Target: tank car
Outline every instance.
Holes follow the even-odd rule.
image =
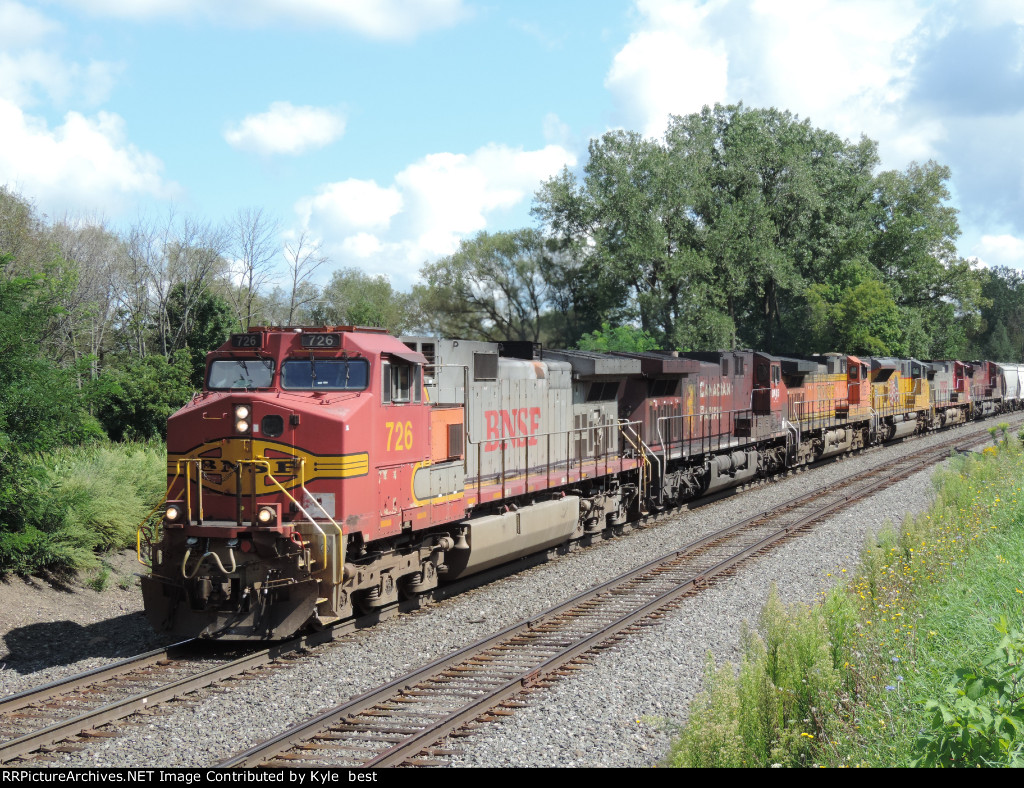
[[[1004,387],[1004,409],[1009,411],[1018,410],[1024,405],[1024,365],[1004,363],[997,365],[1003,375]]]

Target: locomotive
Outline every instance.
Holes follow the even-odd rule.
[[[1021,407],[1024,366],[827,354],[800,360],[755,351],[603,353],[545,349],[533,342],[497,343],[390,335],[381,329],[347,327],[252,327],[208,355],[205,388],[168,420],[168,490],[157,529],[139,529],[138,558],[152,569],[141,581],[146,612],[154,628],[187,637],[229,640],[274,640],[374,610],[527,554],[598,537],[650,512],[830,456]]]

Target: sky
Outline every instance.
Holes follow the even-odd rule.
[[[174,213],[223,224],[245,209],[260,208],[279,223],[281,245],[305,233],[321,242],[333,268],[352,267],[387,276],[402,291],[416,282],[420,265],[456,251],[461,238],[536,224],[529,212],[537,187],[564,167],[581,171],[589,140],[617,127],[662,137],[670,114],[685,115],[717,102],[784,109],[854,142],[864,135],[878,141],[883,170],[932,159],[951,168],[951,204],[960,211],[959,253],[985,265],[1024,268],[1024,0],[585,0],[0,0],[0,183],[30,199],[48,218],[102,221],[115,230]]]

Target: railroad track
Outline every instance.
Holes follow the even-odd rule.
[[[106,727],[110,724],[139,713],[151,713],[160,705],[222,682],[240,677],[257,678],[259,670],[267,668],[282,658],[328,639],[333,633],[314,633],[231,659],[221,654],[203,654],[204,645],[192,640],[149,652],[55,682],[0,699],[0,764],[25,761],[54,752],[76,751],[88,745],[88,740],[118,735]]]
[[[450,735],[468,735],[474,727],[513,714],[528,694],[582,668],[597,652],[652,624],[670,608],[702,586],[838,510],[945,458],[953,447],[965,450],[988,441],[984,434],[955,438],[804,494],[782,506],[717,531],[585,593],[323,713],[217,765],[221,767],[341,767],[426,766],[445,765],[444,757],[458,751],[438,744]]]

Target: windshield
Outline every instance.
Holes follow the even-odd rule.
[[[274,362],[269,359],[254,358],[247,359],[216,360],[211,363],[208,380],[208,388],[212,390],[245,388],[243,389],[264,388],[271,386],[274,369]]]
[[[304,390],[365,390],[368,384],[368,362],[363,359],[344,360],[340,359],[292,359],[284,362],[281,371],[281,385],[283,389]]]

